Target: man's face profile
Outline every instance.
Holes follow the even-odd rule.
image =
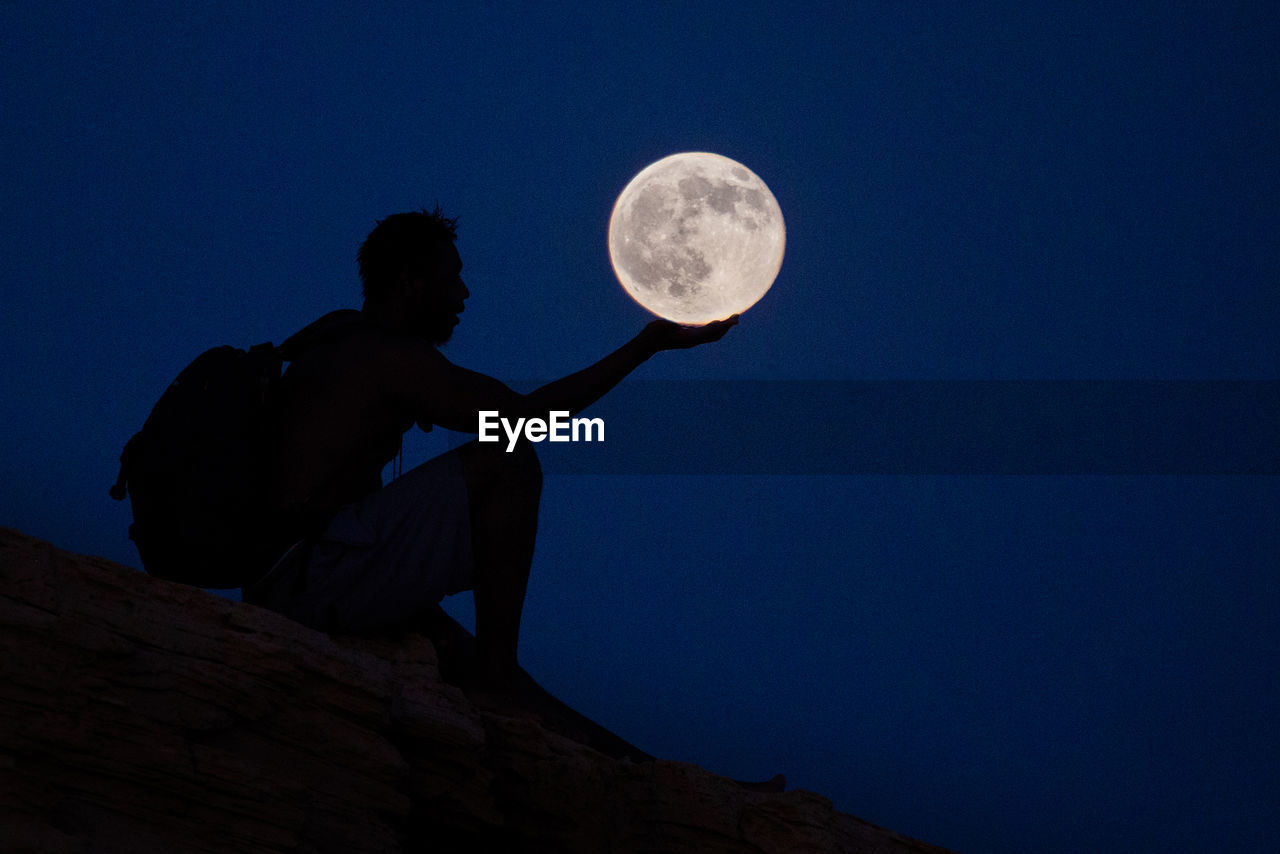
[[[412,329],[437,346],[446,343],[452,335],[469,293],[461,277],[462,261],[454,244],[441,242],[436,244],[428,262],[420,272],[406,274],[405,307],[409,314]]]

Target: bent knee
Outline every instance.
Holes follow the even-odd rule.
[[[483,443],[472,441],[460,449],[464,471],[470,484],[485,485],[500,482],[508,486],[518,485],[540,491],[542,483],[542,467],[533,443],[521,437],[509,451],[506,443]]]
[[[504,449],[504,456],[507,457],[506,467],[513,476],[528,484],[533,485],[540,489],[542,482],[542,469],[540,460],[533,444],[522,437],[509,452]]]

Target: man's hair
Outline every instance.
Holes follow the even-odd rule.
[[[443,242],[456,240],[456,218],[445,218],[438,205],[431,211],[425,210],[393,214],[379,221],[358,250],[357,261],[365,299],[379,299],[386,295],[397,283],[402,273],[426,270],[436,258]]]

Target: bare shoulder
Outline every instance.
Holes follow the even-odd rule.
[[[353,337],[351,357],[362,364],[369,380],[384,392],[403,397],[424,386],[437,387],[448,384],[450,373],[456,369],[438,350],[428,342],[370,327]]]
[[[359,358],[371,368],[379,392],[389,396],[406,407],[420,425],[434,424],[459,432],[475,432],[477,428],[477,412],[482,409],[496,409],[507,406],[516,395],[497,379],[455,365],[429,342],[371,328],[363,333],[356,345]]]

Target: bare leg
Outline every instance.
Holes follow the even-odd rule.
[[[474,566],[473,583],[477,626],[475,667],[465,681],[480,692],[501,692],[509,688],[519,670],[517,654],[520,623],[536,537],[542,473],[535,451],[527,441],[521,441],[511,453],[505,452],[505,443],[483,444],[472,442],[459,449],[468,489]]]

